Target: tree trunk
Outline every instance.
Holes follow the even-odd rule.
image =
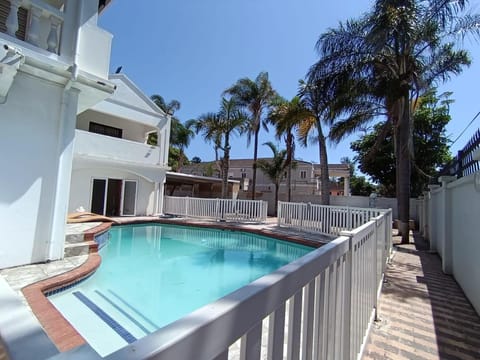
[[[275,197],[274,210],[274,214],[275,218],[277,216],[278,206],[278,200],[279,188],[279,184],[277,181],[275,184]]]
[[[229,143],[229,136],[226,132],[225,137],[224,156],[222,160],[222,198],[225,199],[228,197],[228,181],[229,159],[230,148]]]
[[[260,126],[258,125],[255,131],[254,140],[254,154],[252,167],[253,171],[252,186],[252,200],[255,200],[256,186],[257,163],[258,147],[258,138],[259,134]]]
[[[293,154],[293,136],[291,132],[290,131],[287,135],[286,140],[287,152],[287,156],[286,161],[288,166],[287,169],[287,201],[291,203],[291,174],[292,170]]]
[[[328,166],[328,159],[327,154],[326,141],[322,131],[321,124],[319,119],[317,119],[318,136],[319,146],[319,156],[321,172],[321,203],[324,205],[330,205],[330,186]]]
[[[411,170],[409,145],[410,141],[409,137],[411,132],[410,129],[411,124],[410,117],[409,94],[407,90],[403,97],[399,100],[401,108],[398,130],[398,139],[397,141],[399,157],[397,161],[398,165],[397,170],[397,184],[398,220],[398,228],[402,238],[402,243],[409,243],[409,213]]]

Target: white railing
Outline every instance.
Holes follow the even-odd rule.
[[[344,231],[336,239],[272,273],[261,278],[213,303],[209,304],[141,339],[107,356],[109,360],[124,359],[167,359],[226,360],[230,358],[254,360],[259,359],[359,359],[362,354],[370,328],[376,315],[377,301],[383,280],[385,265],[391,254],[391,228],[392,210],[386,210],[350,231]],[[90,358],[99,358],[88,345],[74,350],[77,356],[82,353]],[[56,360],[69,359],[70,353],[66,352],[55,356]]]
[[[300,203],[282,202],[278,201],[278,209],[277,222],[278,226],[296,229],[330,235],[339,235],[342,231],[351,230],[358,227],[371,219],[387,211],[383,209],[344,207],[319,205],[308,203]]]
[[[120,138],[112,137],[77,129],[75,131],[74,156],[107,159],[112,162],[115,161],[154,166],[159,164],[160,158],[160,148],[158,147]]]
[[[17,30],[19,30],[19,12],[22,8],[28,11],[25,39],[20,39],[26,41],[37,47],[42,48],[53,53],[58,54],[63,23],[65,14],[47,3],[42,1],[20,0],[10,0],[10,9],[4,25],[7,29],[6,33],[15,38],[17,37]]]
[[[109,355],[107,359],[222,359],[235,358],[252,360],[261,358],[274,359],[355,359],[361,356],[369,330],[375,316],[378,296],[382,281],[384,265],[390,253],[391,211],[387,210],[356,229],[343,233],[340,237],[270,274],[263,277],[215,302],[199,309],[179,320]],[[240,338],[240,347],[233,346]]]
[[[180,197],[164,196],[164,207],[163,212],[166,214],[176,215],[194,218],[230,221],[243,222],[265,222],[267,217],[267,209],[268,205],[267,201],[253,200],[223,199],[191,198],[192,197]]]

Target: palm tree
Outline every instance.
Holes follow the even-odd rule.
[[[274,212],[275,216],[277,215],[278,199],[279,188],[281,179],[285,171],[288,166],[286,158],[287,150],[278,150],[276,146],[271,142],[267,142],[263,144],[269,146],[273,153],[273,158],[270,160],[262,160],[264,159],[258,161],[258,166],[265,174],[274,183],[275,187],[275,199]]]
[[[253,168],[252,189],[252,199],[255,199],[256,183],[256,175],[258,151],[258,139],[261,124],[267,131],[266,123],[261,119],[264,112],[276,95],[269,80],[267,72],[261,72],[254,81],[249,78],[241,78],[232,86],[224,91],[225,94],[230,94],[243,107],[248,110],[251,115],[247,130],[247,145],[250,144],[252,134],[254,137],[254,152],[252,168]]]
[[[319,161],[321,172],[320,178],[321,182],[321,203],[324,205],[330,205],[330,185],[326,139],[322,125],[327,119],[326,114],[328,106],[328,99],[324,90],[326,86],[321,86],[320,81],[314,82],[309,82],[299,81],[299,94],[307,109],[314,115],[301,122],[298,132],[300,141],[303,146],[307,146],[310,134],[314,132],[317,136],[310,137],[311,141],[318,143],[319,149]]]
[[[217,113],[207,113],[202,115],[196,120],[190,121],[189,125],[193,127],[196,133],[202,133],[204,138],[208,141],[214,141],[216,146],[223,151],[223,156],[220,162],[221,166],[222,184],[222,198],[228,197],[228,175],[230,155],[230,135],[236,132],[242,134],[248,116],[242,111],[239,105],[234,98],[227,99],[222,97],[220,109]],[[221,142],[223,139],[223,145]]]
[[[284,138],[286,146],[287,185],[287,201],[291,202],[291,173],[294,160],[295,144],[295,139],[294,134],[295,132],[303,122],[310,122],[313,117],[313,115],[302,100],[296,96],[289,101],[279,97],[272,103],[271,109],[268,115],[268,121],[275,126],[276,136],[279,139]]]
[[[173,115],[176,111],[180,109],[181,105],[179,101],[174,99],[167,103],[161,95],[155,94],[150,97],[150,98],[159,108],[167,114]]]
[[[170,102],[166,103],[164,99],[161,95],[155,94],[151,96],[151,100],[163,111],[167,114],[171,116],[170,146],[177,149],[179,155],[177,164],[172,164],[172,158],[169,156],[169,165],[173,167],[178,172],[181,168],[186,158],[184,151],[186,147],[188,147],[194,135],[194,133],[188,126],[183,124],[178,118],[174,116],[174,113],[180,109],[181,105],[179,101],[175,100],[171,100]],[[157,134],[155,132],[149,134],[148,144],[157,144]],[[176,151],[171,152],[172,154]]]
[[[437,82],[448,80],[451,75],[459,74],[470,62],[467,51],[454,48],[455,36],[464,36],[469,33],[479,34],[480,15],[463,15],[468,0],[449,1],[441,0],[377,0],[372,11],[358,20],[351,20],[321,35],[317,43],[320,59],[309,71],[308,84],[328,83],[329,118],[345,116],[331,128],[330,138],[337,141],[363,127],[378,115],[384,115],[388,118],[382,135],[387,133],[388,127],[393,128],[396,162],[397,199],[402,242],[409,242],[408,232],[411,162],[413,152],[411,102]],[[384,140],[381,135],[378,140],[378,144]]]

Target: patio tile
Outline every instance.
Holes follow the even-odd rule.
[[[473,308],[452,276],[446,275],[441,271],[441,260],[437,254],[429,253],[427,244],[419,235],[415,234],[413,244],[399,245],[400,239],[396,236],[396,253],[386,272],[384,285],[380,299],[378,315],[381,320],[374,324],[362,359],[396,359],[402,357],[413,359],[480,359],[480,318]]]

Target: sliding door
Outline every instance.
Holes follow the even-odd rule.
[[[136,207],[137,185],[137,181],[133,180],[123,180],[123,193],[122,200],[123,198],[122,211],[122,216],[134,216],[136,213]]]
[[[91,202],[91,212],[102,215],[111,216],[134,216],[136,213],[137,180],[110,179],[93,179],[92,183]]]

